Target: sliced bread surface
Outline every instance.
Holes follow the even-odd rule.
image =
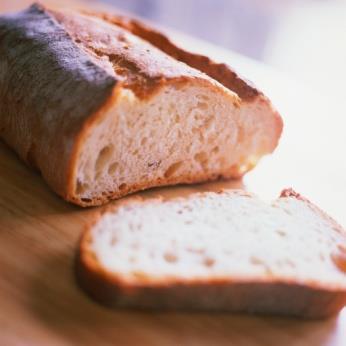
[[[324,317],[337,312],[346,304],[346,233],[339,225],[307,200],[290,190],[284,190],[280,198],[269,204],[244,191],[225,191],[218,193],[207,192],[191,196],[185,199],[136,201],[120,202],[115,208],[105,212],[94,224],[90,225],[81,240],[77,263],[77,276],[80,284],[92,297],[106,305],[145,308],[185,309],[264,313],[316,318]]]
[[[277,145],[282,129],[282,119],[267,99],[248,100],[205,73],[172,56],[126,29],[101,18],[65,9],[51,9],[35,3],[28,9],[17,14],[0,16],[0,137],[6,142],[28,163],[38,169],[51,187],[66,200],[83,206],[98,205],[133,192],[156,186],[199,182],[216,179],[243,176],[263,155],[271,153]]]

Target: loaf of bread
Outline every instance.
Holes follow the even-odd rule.
[[[134,29],[119,17],[109,18],[66,10],[49,9],[35,3],[28,9],[19,13],[0,17],[0,137],[28,163],[37,169],[54,191],[67,200],[82,206],[99,205],[132,192],[156,186],[207,181],[219,178],[240,177],[255,165],[262,156],[272,152],[277,145],[282,129],[282,120],[265,96],[225,65],[214,63],[207,58],[186,52],[171,44],[157,42],[145,26]]]
[[[265,203],[253,195],[239,190],[217,192],[207,192],[193,195],[184,199],[162,200],[158,199],[121,201],[99,216],[93,224],[89,225],[81,240],[77,262],[77,277],[80,284],[94,299],[106,305],[119,307],[208,310],[286,315],[311,318],[322,318],[338,312],[346,303],[346,233],[339,225],[310,202],[291,190],[284,190],[279,198],[271,203]]]

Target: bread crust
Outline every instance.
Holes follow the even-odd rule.
[[[89,43],[78,36],[78,29],[88,21],[93,20],[71,13],[66,14],[48,9],[39,4],[34,4],[28,9],[15,15],[1,16],[0,21],[0,97],[2,105],[0,112],[0,137],[12,147],[25,162],[40,171],[45,179],[54,190],[65,199],[84,206],[104,203],[110,198],[120,197],[125,194],[114,194],[86,203],[80,200],[75,194],[75,164],[84,139],[95,123],[99,121],[109,108],[117,102],[117,97],[121,88],[131,88],[141,98],[151,97],[156,90],[169,83],[183,83],[192,78],[216,87],[216,83],[201,73],[175,61],[162,53],[157,48],[138,45],[127,53],[119,47],[131,39],[124,29],[117,30],[106,23],[105,36],[111,36],[115,30],[121,40],[115,38],[110,51],[95,48],[97,40],[92,31],[88,31]],[[124,65],[122,71],[114,72],[111,60],[120,57]],[[151,58],[142,58],[145,49],[151,49]],[[238,102],[237,95],[229,93],[234,102]],[[128,79],[122,76],[126,71]]]
[[[106,208],[97,214],[92,222],[87,225],[81,237],[75,262],[75,271],[78,284],[89,296],[105,306],[116,308],[123,307],[141,309],[197,310],[239,312],[282,315],[287,316],[316,319],[325,318],[337,313],[346,305],[346,291],[345,287],[322,286],[315,282],[304,284],[290,280],[284,281],[274,277],[261,280],[246,277],[240,278],[221,277],[210,279],[190,279],[166,278],[161,281],[153,280],[149,277],[141,276],[135,281],[128,281],[125,277],[110,272],[103,268],[90,248],[92,227],[104,214],[127,204],[133,204],[135,200],[131,198]],[[280,198],[296,198],[302,200],[331,224],[338,227],[338,232],[346,233],[337,223],[309,201],[290,189],[285,189],[281,194]],[[243,191],[233,190],[226,193],[245,194],[250,197],[252,196]],[[146,203],[143,199],[137,197],[135,203]]]
[[[77,162],[85,139],[110,108],[115,105],[122,89],[130,89],[141,99],[150,98],[163,87],[170,84],[178,86],[191,81],[207,86],[217,93],[221,93],[237,106],[241,103],[251,104],[255,102],[267,108],[273,118],[273,133],[268,140],[268,147],[263,151],[270,152],[277,146],[282,130],[282,120],[267,98],[248,84],[225,65],[213,63],[210,59],[181,51],[173,45],[171,50],[157,43],[155,39],[141,40],[151,35],[151,31],[137,24],[136,31],[124,26],[120,27],[96,17],[71,11],[49,9],[39,4],[34,4],[27,10],[14,15],[0,17],[0,98],[2,105],[0,112],[0,136],[24,161],[38,170],[55,192],[67,200],[81,206],[92,206],[104,204],[111,199],[122,197],[129,193],[157,186],[208,181],[223,177],[241,177],[247,170],[236,165],[228,172],[203,173],[199,175],[143,181],[119,191],[107,192],[96,198],[84,199],[76,193],[76,178]],[[217,72],[221,76],[219,82],[213,79]],[[239,98],[236,91],[244,98]]]
[[[158,30],[152,27],[140,20],[120,15],[84,10],[83,12],[89,15],[101,17],[104,20],[122,27],[131,32],[135,35],[147,41],[175,59],[184,63],[198,70],[203,72],[223,85],[230,90],[234,91],[243,101],[250,102],[260,96],[264,97],[263,93],[256,88],[253,83],[240,76],[237,72],[228,65],[224,63],[218,63],[206,56],[190,52],[182,48],[166,35]]]

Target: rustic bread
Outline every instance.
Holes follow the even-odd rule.
[[[238,190],[217,192],[209,192],[196,194],[184,199],[162,200],[158,199],[121,201],[113,209],[109,209],[88,227],[81,240],[77,262],[77,277],[80,284],[93,298],[106,305],[123,307],[204,310],[261,313],[316,318],[326,317],[339,311],[346,303],[346,233],[339,225],[307,200],[290,190],[284,190],[279,198],[271,203],[265,203],[249,193]]]
[[[118,198],[135,191],[161,185],[202,182],[222,177],[239,177],[254,166],[260,157],[273,151],[277,145],[282,129],[282,120],[267,99],[258,91],[254,97],[246,97],[247,93],[254,94],[254,89],[239,78],[226,77],[221,83],[185,62],[181,62],[127,30],[99,17],[66,10],[47,9],[41,5],[35,4],[24,12],[0,17],[0,137],[12,147],[25,161],[38,169],[51,187],[66,200],[84,206],[101,204],[113,198]]]

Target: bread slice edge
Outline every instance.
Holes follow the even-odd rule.
[[[166,279],[161,282],[155,281],[129,282],[121,276],[110,272],[101,265],[90,248],[91,236],[90,232],[94,224],[101,218],[104,213],[113,212],[120,206],[145,203],[143,198],[136,196],[114,206],[110,206],[97,214],[92,222],[86,225],[80,241],[75,261],[75,269],[78,285],[92,298],[105,306],[114,307],[123,307],[141,309],[186,310],[195,310],[220,311],[248,313],[271,314],[315,319],[324,318],[335,314],[346,305],[346,288],[326,286],[315,284],[298,283],[293,280],[260,280],[252,278],[217,278],[188,280]],[[295,198],[305,202],[315,212],[339,232],[345,233],[342,227],[334,220],[314,204],[291,189],[285,189],[281,193],[279,198]],[[162,203],[162,198],[155,198],[156,203]],[[236,190],[230,190],[231,193],[240,193]]]

